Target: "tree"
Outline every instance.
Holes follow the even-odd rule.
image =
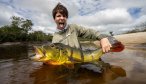
[[[25,19],[20,17],[12,16],[11,18],[12,22],[10,26],[10,27],[17,28],[21,28],[22,29],[22,33],[28,33],[28,31],[32,29],[33,24],[31,20]]]
[[[28,33],[28,31],[32,29],[33,24],[31,20],[26,19],[27,20],[23,21],[22,22],[21,28],[25,31],[23,32]]]
[[[13,16],[9,19],[11,19],[11,24],[9,25],[2,26],[0,29],[0,40],[1,42],[12,41],[26,41],[28,33],[28,31],[32,29],[33,24],[31,20],[26,19],[19,17]]]
[[[9,25],[2,26],[0,29],[0,42],[4,42],[11,41],[11,42],[18,41],[51,41],[52,39],[52,35],[50,34],[47,35],[41,31],[36,31],[32,33],[28,33],[28,30],[29,32],[32,28],[33,24],[31,20],[26,19],[19,17],[13,16],[9,19],[11,19],[11,24]]]

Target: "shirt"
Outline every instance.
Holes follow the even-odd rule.
[[[88,39],[101,40],[103,38],[108,37],[108,36],[104,34],[100,34],[99,32],[92,29],[88,29],[84,27],[74,24],[68,24],[66,29],[65,29],[61,31],[55,32],[53,36],[52,43],[62,43],[66,45],[68,45],[72,47],[78,48],[82,48],[81,47],[78,37],[86,38]]]

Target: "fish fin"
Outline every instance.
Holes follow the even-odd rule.
[[[65,67],[69,69],[74,69],[74,64],[64,64]]]

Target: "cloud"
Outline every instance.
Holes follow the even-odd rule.
[[[78,4],[79,3],[80,4],[79,9],[79,14],[81,15],[85,15],[89,14],[94,13],[103,9],[105,8],[102,6],[102,0],[79,0]]]
[[[18,16],[22,16],[13,11],[12,7],[7,5],[1,4],[0,2],[0,9],[1,7],[0,16],[0,26],[9,24],[10,22],[10,21],[11,16],[15,16],[13,15]]]
[[[33,29],[34,31],[41,30],[45,32],[46,33],[52,33],[56,30],[55,29],[56,26],[52,17],[52,11],[53,9],[57,4],[59,2],[66,6],[69,11],[69,16],[68,23],[73,23],[82,25],[86,27],[92,28],[101,31],[106,31],[104,32],[112,31],[117,32],[124,31],[129,29],[133,29],[135,25],[141,24],[141,23],[146,21],[146,19],[144,19],[146,14],[146,8],[145,3],[146,5],[146,0],[69,0],[71,1],[67,0],[1,0],[0,3],[0,9],[1,7],[0,16],[0,26],[7,24],[11,21],[10,20],[9,18],[14,15],[29,19],[34,23]],[[138,13],[137,11],[136,9],[138,9]]]
[[[129,13],[128,13],[126,9],[120,8],[116,8],[114,9],[108,9],[97,12],[94,14],[83,16],[77,15],[79,16],[75,16],[72,18],[70,18],[70,23],[74,23],[78,24],[77,23],[85,25],[95,26],[100,25],[117,24],[123,24],[132,22],[132,18]]]

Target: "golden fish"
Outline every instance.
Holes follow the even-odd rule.
[[[42,62],[47,64],[56,65],[66,65],[64,66],[72,65],[76,63],[85,63],[98,61],[104,53],[103,52],[101,47],[100,49],[100,47],[94,50],[90,50],[84,51],[80,49],[70,47],[70,46],[59,43],[54,43],[52,44],[39,47],[35,47],[36,53],[37,54],[33,57],[31,59],[35,61]],[[115,48],[115,45],[111,45],[113,46],[111,50],[112,51],[119,52],[123,50],[124,48],[124,47],[121,43],[117,41],[116,46]]]

